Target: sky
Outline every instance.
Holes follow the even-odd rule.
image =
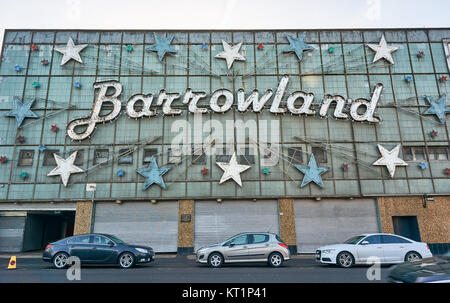
[[[4,29],[171,29],[307,29],[330,28],[376,28],[421,27],[450,27],[450,0],[311,0],[307,1],[299,0],[170,0],[166,1],[144,0],[0,0],[0,43],[2,42]]]

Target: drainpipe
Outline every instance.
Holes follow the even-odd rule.
[[[93,191],[92,195],[91,204],[92,202],[91,214],[90,231],[90,233],[94,233],[93,232],[95,217],[95,203],[94,201],[95,191]]]

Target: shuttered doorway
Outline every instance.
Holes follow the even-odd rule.
[[[203,246],[212,244],[224,241],[229,237],[242,232],[273,232],[279,234],[278,206],[276,201],[226,201],[219,203],[215,201],[198,201],[195,203],[194,244],[195,250]]]
[[[18,252],[22,251],[24,230],[26,221],[26,216],[4,216],[0,215],[0,252]]]
[[[341,243],[353,236],[365,233],[379,233],[376,206],[374,199],[355,199],[353,200],[327,199],[319,201],[309,200],[294,200],[294,207],[296,231],[297,249],[299,253],[313,253],[319,247],[324,245]]]
[[[130,244],[138,244],[152,247],[157,252],[177,252],[178,230],[178,202],[163,201],[153,205],[149,202],[125,202],[119,204],[108,202],[96,202],[95,209],[94,232],[111,234],[120,238]]]

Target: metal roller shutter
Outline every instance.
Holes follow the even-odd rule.
[[[152,247],[157,252],[176,252],[178,239],[178,202],[161,202],[156,204],[152,204],[148,202],[125,202],[121,204],[102,202],[98,202],[95,206],[94,232],[112,234],[131,244],[138,244]]]
[[[23,237],[26,220],[26,216],[0,216],[0,251],[5,252],[18,252],[22,251],[23,241]]]
[[[199,201],[195,203],[195,221],[194,226],[195,230],[194,237],[194,250],[203,246],[220,242],[235,234],[243,232],[273,232],[279,234],[278,206],[276,201],[260,201],[256,202],[248,201],[229,201],[218,203],[215,201]]]
[[[332,200],[313,201],[311,200],[295,200],[294,206],[296,230],[297,248],[299,253],[313,253],[318,247],[329,244],[341,243],[351,237],[363,233],[375,233],[379,231],[375,201],[371,199],[339,200],[334,199]]]

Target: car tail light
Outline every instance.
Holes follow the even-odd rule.
[[[428,244],[426,246],[427,250],[430,250]]]
[[[279,245],[287,249],[288,249],[288,246],[284,243],[278,243],[278,245]]]
[[[53,246],[54,245],[49,244],[45,247],[45,251],[46,250]]]

